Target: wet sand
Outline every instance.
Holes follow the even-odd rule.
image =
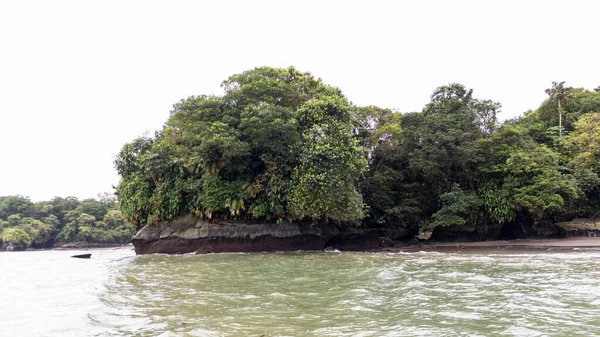
[[[558,252],[562,253],[569,252],[583,252],[596,251],[600,252],[600,237],[573,237],[562,239],[529,239],[507,240],[468,242],[427,242],[417,245],[390,248],[389,251],[398,252],[408,252],[431,251],[454,253],[547,253]]]

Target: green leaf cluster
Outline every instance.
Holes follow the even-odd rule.
[[[436,227],[454,225],[479,225],[519,221],[560,220],[581,216],[596,216],[600,209],[600,164],[600,137],[600,116],[593,111],[600,111],[600,93],[566,86],[556,82],[546,91],[550,96],[538,109],[528,112],[522,117],[499,124],[496,118],[501,106],[493,101],[474,98],[472,91],[459,84],[452,84],[435,89],[430,101],[421,112],[401,114],[375,107],[359,108],[355,115],[356,137],[367,150],[368,170],[360,184],[363,196],[369,207],[369,215],[364,222],[370,226],[389,225],[429,230]]]
[[[17,195],[0,197],[0,235],[3,245],[13,244],[25,247],[31,246],[36,248],[49,247],[56,243],[84,242],[89,243],[125,243],[130,241],[135,229],[119,210],[115,196],[106,193],[99,195],[99,199],[88,199],[81,201],[73,197],[64,198],[56,197],[50,201],[32,202],[29,198]]]
[[[350,103],[339,89],[326,85],[319,79],[293,68],[281,69],[264,67],[233,75],[222,83],[223,96],[193,96],[176,103],[163,129],[151,136],[142,136],[123,146],[114,163],[122,179],[117,189],[122,214],[136,226],[174,218],[187,214],[214,219],[274,221],[331,221],[348,225],[406,227],[417,231],[455,225],[479,225],[520,221],[553,220],[598,215],[600,207],[600,92],[565,86],[565,82],[555,82],[546,91],[548,98],[537,109],[527,112],[521,117],[501,123],[496,119],[501,103],[475,97],[472,89],[455,83],[436,88],[422,111],[404,113],[372,106],[359,107]],[[28,207],[17,203],[9,207]]]
[[[355,184],[366,167],[363,149],[353,135],[353,107],[338,89],[326,85],[308,73],[300,72],[293,68],[277,69],[264,67],[232,76],[222,83],[224,96],[193,96],[176,103],[163,129],[152,137],[141,137],[124,146],[114,163],[122,179],[117,189],[122,213],[137,226],[152,222],[171,219],[186,214],[209,218],[277,221],[306,219],[332,221],[354,221],[362,219],[364,204]]]

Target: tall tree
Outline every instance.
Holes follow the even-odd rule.
[[[352,107],[340,90],[326,85],[308,73],[300,72],[293,68],[279,69],[265,67],[230,76],[222,85],[225,91],[223,96],[192,96],[175,104],[172,113],[163,130],[151,138],[139,139],[125,146],[115,161],[116,167],[123,179],[117,188],[121,210],[137,227],[152,221],[167,220],[185,214],[214,218],[262,219],[277,221],[308,218],[340,221],[355,220],[362,217],[362,199],[356,188],[356,182],[366,166],[362,149],[352,135]]]
[[[369,132],[358,133],[370,149],[369,171],[363,185],[363,192],[370,207],[371,221],[392,226],[419,227],[423,229],[477,221],[478,208],[481,203],[478,199],[478,182],[476,178],[476,168],[485,160],[479,148],[479,140],[494,133],[496,126],[496,114],[500,108],[500,103],[473,98],[472,91],[459,84],[451,84],[436,89],[431,97],[431,101],[420,113],[410,113],[392,118],[386,112],[375,116],[373,108],[360,111],[361,129]],[[377,122],[373,132],[364,126],[371,120]]]
[[[555,104],[559,115],[559,135],[562,135],[562,121],[563,109],[565,102],[568,98],[572,97],[571,91],[572,87],[565,87],[565,81],[558,82],[552,81],[552,87],[545,90],[545,93],[550,96],[550,100]]]
[[[539,144],[531,137],[523,124],[513,121],[509,121],[502,126],[495,135],[482,141],[483,152],[486,158],[486,162],[478,167],[479,176],[482,186],[481,192],[485,211],[486,220],[501,223],[514,221],[518,216],[530,220],[550,219],[561,212],[564,205],[575,198],[577,193],[573,177],[565,172],[565,168],[560,165],[559,154],[544,144]]]

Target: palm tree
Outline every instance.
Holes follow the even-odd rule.
[[[545,93],[549,95],[551,100],[556,103],[559,115],[559,135],[562,136],[562,106],[567,98],[571,97],[572,95],[571,91],[572,87],[564,87],[565,81],[563,81],[558,83],[553,80],[551,88],[545,90]]]

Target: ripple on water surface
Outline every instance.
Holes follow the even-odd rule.
[[[493,255],[461,255],[430,253],[401,254],[321,253],[276,253],[272,254],[225,254],[172,256],[158,255],[137,257],[128,264],[114,271],[100,297],[105,309],[93,317],[98,322],[113,324],[107,329],[116,335],[157,336],[378,336],[489,336],[496,335],[519,336],[592,336],[600,331],[600,253]]]
[[[4,304],[16,300],[19,289],[39,292],[20,298],[22,305],[38,305],[37,317],[47,317],[56,324],[34,326],[39,323],[26,315],[4,310],[0,314],[30,328],[24,330],[5,322],[0,323],[0,330],[15,336],[352,336],[595,336],[600,330],[600,255],[597,251],[571,254],[542,254],[494,255],[423,253],[400,254],[329,253],[216,254],[206,255],[155,255],[134,257],[129,252],[100,257],[87,263],[66,260],[59,263],[78,265],[66,274],[38,280],[30,275],[19,282],[12,279],[2,283],[12,291],[3,295]],[[87,282],[86,286],[72,285],[73,278]],[[57,266],[45,262],[46,273]],[[9,254],[0,254],[3,263]],[[50,302],[39,301],[49,295]],[[16,274],[18,266],[8,270]],[[53,286],[43,287],[45,281]]]

